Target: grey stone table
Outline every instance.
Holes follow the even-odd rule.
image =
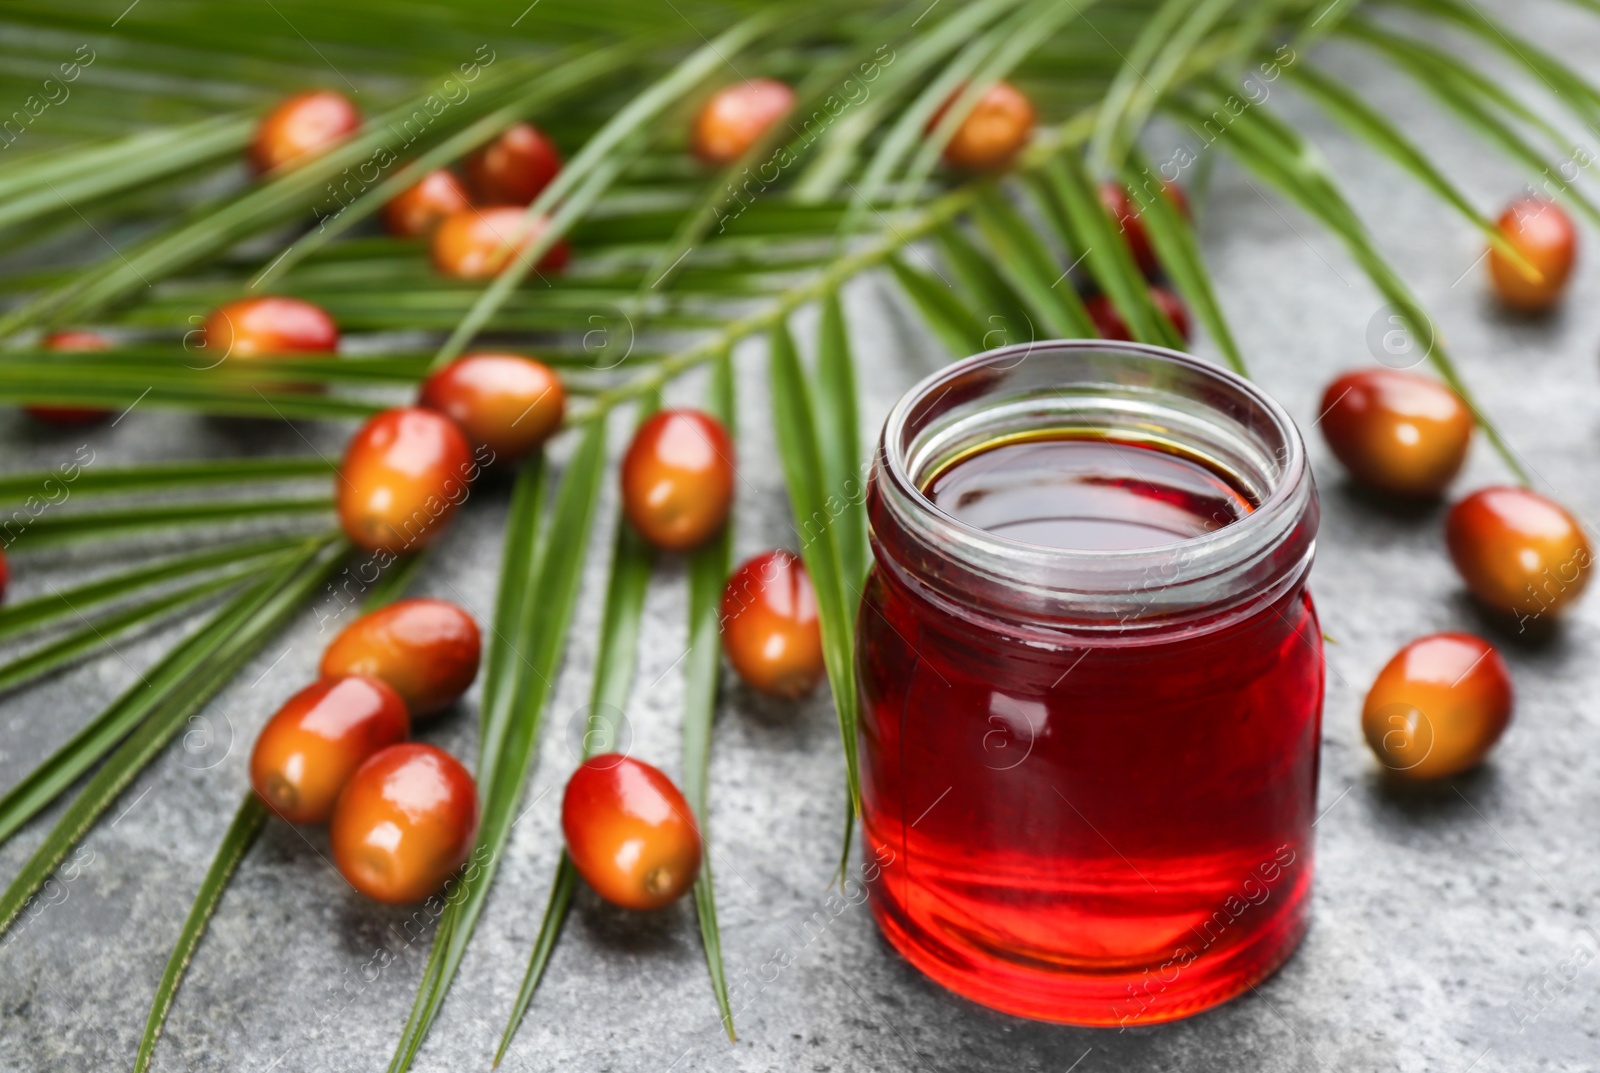
[[[1481,617],[1467,601],[1441,547],[1441,508],[1397,513],[1350,487],[1314,434],[1310,446],[1325,505],[1314,585],[1330,644],[1313,928],[1297,955],[1256,993],[1180,1024],[1115,1033],[1034,1024],[981,1010],[923,979],[884,944],[861,905],[830,916],[825,889],[836,851],[842,760],[827,696],[794,706],[767,703],[734,684],[725,689],[715,733],[710,795],[726,964],[744,1003],[737,1045],[718,1029],[690,906],[632,917],[583,893],[506,1066],[520,1070],[1114,1070],[1575,1070],[1600,1068],[1600,935],[1592,900],[1600,884],[1600,594],[1593,594],[1553,631],[1519,638]],[[129,1065],[152,991],[194,891],[244,785],[249,741],[274,706],[313,674],[324,635],[308,614],[211,706],[189,748],[173,747],[138,780],[90,836],[67,892],[0,948],[0,1070],[114,1070]],[[155,1064],[163,1070],[381,1070],[413,994],[427,947],[400,928],[404,916],[353,896],[328,864],[325,835],[273,824],[242,866],[180,993]],[[1600,337],[1600,258],[1586,256],[1564,311],[1538,324],[1506,319],[1485,301],[1478,239],[1391,167],[1347,142],[1279,87],[1276,102],[1311,124],[1385,247],[1437,316],[1470,382],[1543,486],[1588,520],[1600,519],[1600,398],[1594,342]],[[1203,237],[1228,308],[1260,382],[1309,430],[1323,385],[1337,370],[1372,363],[1366,337],[1380,301],[1336,243],[1224,165],[1208,202]],[[1431,792],[1397,793],[1380,780],[1358,730],[1359,701],[1377,669],[1407,639],[1447,627],[1480,631],[1501,644],[1517,680],[1517,718],[1488,765]],[[572,762],[599,608],[586,596],[522,817],[476,941],[417,1069],[486,1069],[529,952],[558,850],[559,784]],[[0,704],[0,785],[10,785],[153,659],[163,633]],[[676,772],[686,588],[680,564],[667,563],[650,589],[637,687],[628,711],[634,751]],[[878,279],[849,294],[872,430],[897,394],[943,359]],[[1361,79],[1482,205],[1500,204],[1524,182],[1396,79],[1337,49],[1326,61]],[[137,413],[87,441],[106,462],[304,448],[295,432]],[[475,496],[418,586],[486,614],[493,602],[504,491]],[[736,550],[745,554],[791,540],[767,421],[745,427]],[[1513,9],[1531,34],[1580,64],[1600,50],[1596,21],[1557,4]],[[10,418],[0,431],[8,467],[54,465],[83,441],[39,436]],[[17,595],[104,565],[65,556],[33,564]],[[473,692],[461,712],[424,733],[462,756],[473,747]],[[742,354],[745,413],[766,412],[759,350]],[[0,851],[0,874],[11,875],[42,835],[49,815]],[[1480,441],[1459,488],[1505,479]],[[794,963],[769,982],[755,972],[784,946]]]

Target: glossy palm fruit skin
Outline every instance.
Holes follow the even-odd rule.
[[[350,439],[335,486],[338,512],[344,532],[355,544],[368,550],[395,553],[420,550],[436,539],[467,495],[469,483],[479,472],[466,439],[451,420],[431,410],[410,407],[387,410],[373,417]]]
[[[986,91],[956,130],[942,152],[945,162],[958,170],[979,172],[1001,170],[1009,166],[1031,138],[1036,118],[1035,108],[1027,97],[1008,83],[1001,81],[994,84]],[[930,120],[927,129],[932,132],[959,91]]]
[[[548,218],[541,216],[529,220],[524,209],[516,206],[491,206],[457,212],[445,217],[433,232],[430,253],[433,266],[441,275],[462,279],[482,279],[494,276],[506,266],[515,254],[535,243],[548,225]],[[547,251],[536,266],[539,271],[558,272],[570,261],[570,246],[562,239]]]
[[[204,321],[205,353],[209,360],[219,362],[226,358],[246,358],[331,354],[337,352],[340,336],[338,328],[330,315],[314,304],[290,297],[268,296],[237,301],[219,306]]]
[[[331,816],[338,796],[355,770],[376,752],[406,739],[411,725],[406,704],[396,691],[379,679],[359,676],[325,677],[291,697],[268,722],[257,739],[251,758],[251,784],[264,803],[282,818],[296,824],[322,823]]]
[[[35,405],[24,407],[24,412],[38,421],[63,428],[80,427],[98,422],[110,416],[111,411],[99,408]],[[96,352],[110,349],[110,340],[96,332],[86,331],[59,331],[48,334],[43,341],[43,349],[61,352]]]
[[[771,79],[759,78],[722,87],[702,106],[694,121],[690,139],[692,152],[701,160],[711,165],[727,165],[738,159],[774,124],[780,121],[795,105],[795,93],[785,84]]]
[[[383,208],[383,221],[388,232],[397,237],[414,237],[428,235],[447,215],[469,209],[473,204],[465,188],[452,172],[446,169],[437,169],[427,174],[417,183],[393,198]]]
[[[1543,279],[1530,276],[1491,246],[1488,256],[1488,265],[1493,289],[1504,304],[1519,312],[1536,313],[1550,309],[1559,302],[1576,261],[1577,231],[1570,217],[1557,204],[1528,196],[1513,202],[1498,219],[1499,230],[1542,275]]]
[[[1099,186],[1100,202],[1118,225],[1137,264],[1147,275],[1159,270],[1159,263],[1141,219],[1142,207],[1123,185],[1108,180]],[[1190,206],[1182,187],[1175,183],[1163,181],[1161,191],[1185,218],[1192,218]]]
[[[330,826],[330,840],[335,863],[346,880],[360,893],[383,903],[402,904],[418,901],[438,892],[468,857],[477,829],[479,814],[476,785],[462,763],[434,746],[418,743],[395,744],[372,756],[351,776],[336,804]]]
[[[1096,294],[1085,300],[1085,307],[1101,338],[1110,340],[1132,341],[1132,334],[1122,315],[1106,295]],[[1176,295],[1162,287],[1150,287],[1150,296],[1155,305],[1167,316],[1184,342],[1188,342],[1190,338],[1190,324],[1186,308]]]
[[[427,378],[422,387],[419,404],[450,416],[474,444],[488,447],[497,459],[518,459],[530,453],[560,428],[567,398],[559,377],[545,364],[519,355],[502,353],[466,354]]]
[[[1520,623],[1555,613],[1577,598],[1588,582],[1592,559],[1592,547],[1579,522],[1556,502],[1527,489],[1507,486],[1481,489],[1453,505],[1446,522],[1446,539],[1453,562],[1472,594],[1491,608],[1515,615]]]
[[[469,184],[477,198],[484,203],[526,205],[531,203],[558,174],[562,166],[561,156],[553,141],[539,129],[527,123],[518,123],[468,157],[465,168]]]
[[[1473,429],[1473,415],[1454,392],[1438,381],[1411,373],[1382,368],[1351,372],[1333,381],[1323,394],[1319,424],[1329,448],[1357,481],[1396,495],[1426,497],[1439,495],[1458,473],[1466,457]]]
[[[361,128],[361,116],[354,104],[341,94],[330,90],[317,90],[291,96],[276,107],[260,121],[248,150],[249,161],[258,174],[307,160]]]
[[[814,592],[803,562],[789,551],[773,550],[748,560],[733,573],[725,588],[721,604],[723,646],[731,664],[742,679],[759,692],[792,700],[813,691],[825,674],[821,632]]]
[[[562,824],[568,853],[579,874],[600,897],[625,909],[646,910],[661,908],[682,896],[693,884],[700,866],[702,849],[699,828],[683,795],[663,772],[650,765],[613,752],[590,758],[575,771],[567,784],[562,805]]]
[[[1432,779],[1452,776],[1478,765],[1502,734],[1512,718],[1513,694],[1508,669],[1494,648],[1475,636],[1462,633],[1443,633],[1412,641],[1382,669],[1366,697],[1362,717],[1363,732],[1373,752],[1388,770],[1410,779]]]
[[[456,604],[436,599],[416,598],[401,600],[360,617],[343,630],[326,648],[320,667],[324,676],[363,675],[383,681],[402,698],[413,717],[420,718],[446,710],[469,688],[478,673],[481,656],[481,633],[472,616]]]
[[[627,517],[645,539],[659,548],[676,551],[688,550],[706,541],[724,526],[732,503],[735,465],[732,443],[719,420],[695,410],[662,410],[640,425],[621,465],[622,506]]]

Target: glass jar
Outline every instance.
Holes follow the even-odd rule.
[[[912,388],[888,416],[867,492],[875,562],[864,592],[857,629],[864,835],[874,862],[871,905],[886,938],[927,975],[977,1002],[1022,1016],[1083,1025],[1142,1025],[1186,1016],[1236,995],[1279,967],[1307,928],[1324,670],[1321,634],[1307,589],[1319,504],[1298,432],[1282,408],[1244,379],[1188,355],[1134,344],[1071,340],[1006,348],[961,361]],[[1178,535],[1071,546],[1087,529],[1070,529],[1065,546],[1051,546],[1051,529],[974,524],[1009,466],[996,445],[1088,444],[1119,468],[1130,454],[1181,470],[1237,507]],[[1091,526],[1122,525],[1118,513],[1168,512],[1183,499],[1164,480],[1084,474],[1075,488],[1093,496]],[[1059,463],[1049,463],[1009,486],[1014,509],[1048,515]],[[978,492],[943,477],[974,458],[993,479]]]

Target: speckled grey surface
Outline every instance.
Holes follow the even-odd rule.
[[[788,707],[727,687],[715,731],[710,820],[728,970],[740,992],[740,1041],[730,1046],[717,1025],[690,907],[631,917],[583,894],[506,1065],[521,1070],[1198,1070],[1576,1070],[1600,1068],[1600,922],[1591,903],[1600,884],[1600,660],[1600,597],[1593,594],[1554,630],[1519,638],[1482,619],[1467,602],[1440,546],[1441,509],[1397,513],[1350,488],[1314,435],[1310,447],[1325,502],[1315,586],[1330,645],[1314,923],[1300,952],[1256,993],[1183,1023],[1118,1033],[1034,1025],[980,1009],[928,983],[885,946],[862,906],[847,909],[769,983],[754,974],[823,904],[837,838],[842,761],[827,697]],[[130,1064],[151,993],[193,893],[243,788],[249,741],[273,707],[312,675],[324,636],[306,615],[207,710],[208,726],[153,764],[90,835],[64,892],[0,944],[0,1070],[111,1070]],[[382,1070],[415,990],[427,940],[407,942],[403,914],[356,898],[328,864],[324,834],[273,824],[242,866],[188,975],[155,1061],[158,1070]],[[1312,126],[1387,250],[1429,305],[1492,417],[1545,487],[1588,520],[1600,519],[1600,398],[1594,341],[1600,337],[1600,259],[1586,255],[1564,311],[1539,324],[1505,319],[1485,303],[1477,238],[1387,164],[1353,148],[1279,86],[1274,95]],[[1258,378],[1308,428],[1323,384],[1338,370],[1372,362],[1365,338],[1381,303],[1334,241],[1223,166],[1203,221],[1208,256]],[[464,970],[416,1067],[425,1071],[486,1068],[528,955],[559,846],[557,789],[572,761],[596,627],[599,556],[592,556],[573,651],[560,681],[528,800]],[[1428,792],[1400,794],[1383,784],[1361,740],[1356,713],[1365,687],[1396,646],[1441,627],[1480,630],[1503,644],[1519,690],[1515,723],[1487,766]],[[0,703],[0,787],[11,784],[155,658],[159,635]],[[683,570],[668,563],[652,584],[630,723],[633,751],[676,773],[685,606]],[[878,280],[851,291],[868,422],[874,430],[894,397],[942,359]],[[1481,204],[1498,204],[1522,182],[1397,79],[1338,49],[1326,62],[1359,78]],[[117,461],[303,446],[284,428],[236,429],[137,411],[115,429],[90,434],[98,459]],[[473,499],[418,587],[487,614],[493,599],[505,494],[490,488]],[[749,419],[743,432],[737,551],[786,543],[790,531],[767,420]],[[1574,8],[1512,6],[1530,34],[1580,63],[1600,50],[1600,25]],[[70,458],[81,439],[49,439],[9,419],[0,428],[8,469]],[[59,556],[19,561],[17,595],[103,566]],[[425,737],[467,756],[472,749],[475,691],[462,711],[426,729]],[[741,352],[744,413],[766,414],[759,347]],[[11,875],[42,836],[53,811],[0,850],[0,873]],[[1459,488],[1501,481],[1502,470],[1480,443]]]

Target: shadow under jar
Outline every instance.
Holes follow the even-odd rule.
[[[934,980],[984,1005],[1028,1017],[1084,1025],[1145,1025],[1190,1015],[1240,993],[1276,969],[1296,947],[1308,922],[1324,667],[1321,634],[1306,586],[1318,520],[1318,503],[1299,434],[1282,408],[1240,377],[1186,355],[1128,343],[1053,342],[1002,349],[959,362],[909,391],[888,417],[868,487],[874,557],[857,625],[863,808],[873,912],[889,941]]]

